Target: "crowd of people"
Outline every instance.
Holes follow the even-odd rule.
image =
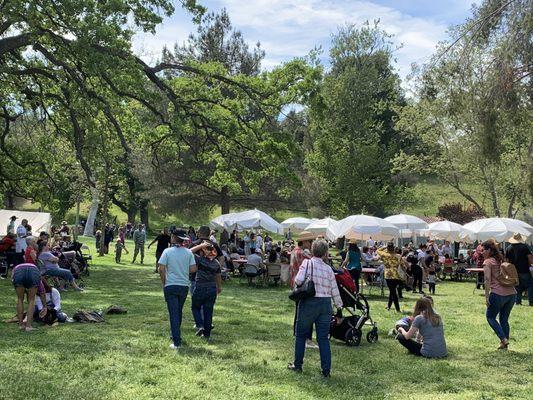
[[[432,358],[441,358],[447,355],[443,319],[434,309],[433,298],[424,292],[425,284],[430,295],[435,294],[436,284],[451,264],[481,267],[483,271],[479,285],[484,287],[487,307],[486,314],[487,321],[500,340],[499,349],[508,349],[510,336],[509,317],[514,305],[522,303],[522,292],[527,289],[529,304],[533,305],[533,290],[531,276],[532,254],[520,235],[514,235],[504,255],[494,241],[481,242],[476,248],[460,254],[447,242],[440,244],[430,241],[415,248],[411,242],[399,247],[391,243],[349,240],[339,251],[340,264],[335,268],[329,252],[333,244],[310,232],[302,232],[292,241],[292,232],[279,242],[261,231],[231,232],[223,231],[219,234],[205,225],[196,230],[192,226],[188,229],[165,228],[148,244],[148,248],[155,244],[156,272],[160,275],[169,316],[172,342],[171,347],[178,350],[182,345],[181,325],[185,300],[191,294],[191,312],[195,322],[196,335],[211,341],[216,300],[222,289],[223,273],[233,267],[233,261],[245,259],[247,264],[262,270],[267,263],[281,263],[289,266],[288,284],[294,289],[311,279],[314,284],[314,295],[296,302],[293,329],[295,340],[294,360],[288,368],[296,372],[302,371],[305,349],[319,347],[322,374],[327,377],[331,370],[331,352],[329,346],[329,329],[332,318],[336,318],[343,306],[334,274],[346,269],[353,280],[356,294],[361,290],[361,279],[369,279],[363,271],[363,267],[375,267],[389,292],[387,308],[401,312],[399,300],[405,288],[421,295],[411,314],[397,322],[394,333],[399,343],[414,355]],[[61,310],[60,291],[68,287],[82,292],[71,270],[60,265],[60,261],[71,244],[69,227],[64,221],[58,229],[34,236],[26,219],[17,226],[13,215],[8,226],[7,233],[0,243],[0,251],[13,269],[12,280],[17,296],[17,321],[22,330],[32,330],[32,321],[45,319],[47,313],[53,312],[60,323],[69,319]],[[125,239],[132,239],[134,247],[132,263],[140,256],[140,264],[144,263],[147,234],[145,225],[124,224],[118,228],[109,224],[96,234],[96,247],[104,246],[107,253],[116,232],[115,261],[120,264],[122,252],[128,252]],[[23,313],[25,296],[28,303],[27,313]],[[316,345],[311,339],[316,326]]]
[[[11,270],[11,278],[17,295],[16,320],[20,328],[26,331],[33,330],[32,322],[36,320],[41,321],[45,318],[49,321],[65,322],[69,319],[66,314],[61,311],[61,298],[60,291],[65,291],[69,287],[76,291],[84,291],[79,285],[69,265],[73,263],[73,244],[67,222],[63,221],[60,227],[52,227],[49,232],[43,231],[36,236],[32,233],[32,228],[26,219],[22,219],[20,224],[15,227],[16,216],[12,216],[8,225],[6,234],[0,242],[0,253],[4,258],[5,269],[3,278],[8,277]],[[27,303],[26,311],[24,305],[25,298]]]

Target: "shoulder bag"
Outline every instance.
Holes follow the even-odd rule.
[[[313,275],[313,262],[310,260],[306,267],[306,275],[304,280],[301,285],[297,285],[295,289],[291,293],[288,298],[294,301],[298,302],[307,298],[314,297],[316,293],[314,283],[312,279]],[[307,271],[309,263],[311,263],[311,275],[309,276],[307,275]]]

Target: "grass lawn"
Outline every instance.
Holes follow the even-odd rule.
[[[19,332],[15,324],[0,323],[0,399],[178,399],[351,399],[357,397],[368,399],[531,399],[533,392],[533,309],[525,306],[514,308],[511,317],[511,343],[509,352],[496,352],[498,341],[485,321],[482,291],[472,294],[473,282],[438,284],[434,304],[444,319],[449,358],[442,360],[428,360],[411,356],[386,334],[401,315],[386,311],[383,297],[370,296],[371,314],[378,323],[380,338],[374,345],[363,341],[359,348],[351,348],[332,340],[333,375],[328,381],[320,378],[318,350],[307,350],[303,374],[295,374],[285,369],[293,354],[292,324],[294,305],[287,299],[287,288],[250,287],[236,279],[225,284],[215,308],[213,343],[208,345],[194,335],[189,298],[185,307],[183,330],[186,346],[178,353],[169,349],[168,317],[158,276],[153,273],[153,250],[144,265],[115,264],[111,255],[95,259],[90,277],[86,278],[87,290],[83,293],[67,292],[63,294],[63,309],[71,316],[76,309],[103,309],[112,304],[128,307],[128,315],[109,316],[104,324],[65,324],[28,333]],[[0,282],[0,320],[14,315],[15,293],[9,281]],[[407,293],[401,308],[411,309],[417,296]],[[131,260],[131,253],[123,258]]]

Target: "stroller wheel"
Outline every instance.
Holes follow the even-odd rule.
[[[361,337],[362,335],[361,330],[353,328],[351,328],[346,332],[345,337],[345,341],[348,346],[359,346],[361,341]]]
[[[376,328],[373,329],[367,333],[367,340],[369,343],[373,343],[377,342],[378,338],[378,333]]]

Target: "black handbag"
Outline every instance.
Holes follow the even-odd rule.
[[[307,298],[315,297],[316,292],[314,283],[312,279],[313,275],[313,265],[311,260],[311,274],[309,277],[307,274],[308,264],[306,267],[306,275],[304,280],[301,285],[297,285],[295,289],[291,293],[289,296],[289,299],[298,302]]]

